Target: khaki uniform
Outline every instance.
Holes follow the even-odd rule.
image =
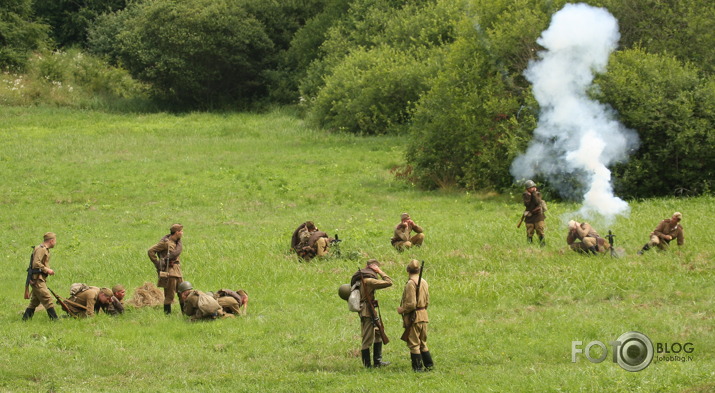
[[[418,354],[429,351],[427,344],[428,317],[427,308],[429,304],[429,287],[426,281],[422,278],[420,287],[419,300],[416,299],[416,293],[417,287],[416,283],[419,278],[419,274],[412,274],[405,286],[400,306],[400,310],[403,318],[403,328],[407,328],[410,324],[414,316],[414,322],[411,326],[408,335],[407,345],[411,353]]]
[[[53,298],[47,287],[46,280],[48,275],[47,272],[50,268],[49,264],[50,258],[50,250],[41,244],[34,248],[33,255],[32,269],[42,271],[33,275],[30,283],[31,289],[32,287],[29,308],[34,310],[38,306],[42,304],[44,308],[48,310],[53,308],[54,306]]]
[[[95,315],[95,307],[99,302],[98,297],[100,292],[100,288],[91,286],[88,289],[73,296],[72,296],[65,302],[72,313],[80,317],[91,317]]]
[[[316,256],[321,257],[327,255],[329,250],[330,242],[329,236],[325,232],[316,230],[311,232],[307,227],[303,227],[298,230],[298,236],[299,242],[294,248],[300,257],[306,260],[309,260]]]
[[[383,275],[381,279],[371,277],[367,277],[367,274],[376,275],[371,269],[363,269],[366,275],[364,279],[364,288],[361,289],[361,310],[359,313],[361,321],[361,325],[362,341],[361,350],[369,349],[374,343],[381,343],[382,341],[380,335],[376,333],[377,328],[373,321],[372,314],[366,304],[366,294],[371,294],[371,297],[374,299],[375,290],[390,287],[393,283],[392,279],[387,275]]]
[[[111,297],[111,302],[107,304],[103,304],[98,301],[95,305],[95,313],[98,313],[100,310],[110,315],[115,316],[123,314],[124,310],[124,306],[123,302],[119,300],[114,296]]]
[[[180,257],[183,247],[181,240],[177,242],[173,241],[170,237],[172,235],[166,235],[156,244],[147,250],[149,258],[155,265],[159,274],[159,278],[157,286],[164,288],[164,305],[168,305],[172,304],[176,293],[176,286],[183,281],[183,277],[180,264]],[[168,255],[168,262],[167,266],[162,266],[167,257]]]
[[[592,228],[590,224],[583,222],[574,230],[569,230],[566,241],[572,250],[579,252],[588,252],[591,247],[596,247],[599,252],[606,252],[611,246],[604,240],[606,239],[600,237],[598,233]]]
[[[684,243],[684,228],[678,223],[674,222],[670,219],[666,219],[661,221],[651,234],[650,240],[648,243],[648,247],[657,246],[662,250],[667,250],[672,239],[677,239],[678,246],[682,246]],[[671,236],[671,240],[668,240],[665,236],[667,235]]]
[[[185,300],[184,300],[182,312],[186,315],[190,317],[191,321],[194,321],[202,319],[207,319],[211,320],[219,317],[223,317],[225,313],[221,308],[216,313],[212,314],[205,314],[200,310],[198,305],[199,299],[199,295],[204,293],[196,290],[189,290],[191,291]]]
[[[523,219],[526,226],[527,237],[531,240],[535,231],[540,238],[544,238],[545,228],[545,215],[542,211],[541,206],[541,196],[540,191],[536,190],[530,193],[526,190],[523,194],[523,203],[527,212],[531,213]]]
[[[400,228],[400,223],[395,227],[393,238],[391,239],[391,243],[396,249],[401,250],[404,248],[409,248],[413,246],[421,246],[424,240],[425,236],[423,232],[423,228],[417,224],[413,225],[409,224],[404,228]],[[416,233],[414,236],[410,236],[412,231]]]

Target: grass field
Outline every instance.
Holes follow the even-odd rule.
[[[333,135],[309,129],[289,111],[279,110],[266,114],[119,115],[58,109],[0,107],[0,249],[4,266],[0,271],[0,391],[7,392],[313,391],[362,392],[580,391],[715,392],[715,249],[708,231],[715,209],[715,198],[632,200],[630,218],[619,218],[609,227],[593,222],[602,234],[612,229],[626,254],[620,258],[578,256],[565,248],[565,223],[578,205],[550,202],[546,248],[527,246],[523,231],[515,228],[521,209],[516,195],[479,195],[450,191],[423,192],[391,176],[390,169],[403,163],[404,138]],[[130,299],[135,288],[157,277],[145,250],[159,240],[176,221],[185,225],[183,272],[196,289],[243,288],[252,296],[248,316],[209,323],[189,323],[176,312],[168,318],[157,308],[129,309],[124,316],[50,322],[44,312],[23,324],[23,285],[29,252],[47,230],[58,233],[49,286],[66,297],[73,281],[102,286],[124,283]],[[378,258],[397,285],[377,293],[390,342],[383,354],[392,366],[369,371],[360,367],[358,318],[337,295],[337,289],[368,258]],[[424,259],[431,294],[429,342],[437,370],[422,374],[412,373],[396,310],[406,278],[404,267],[410,258]],[[581,355],[577,363],[571,363],[571,341],[612,341],[628,331],[641,331],[655,343],[692,343],[691,362],[656,361],[640,372],[628,372],[609,360],[593,364]],[[287,250],[294,227],[309,218],[327,232],[342,237],[342,257],[301,263]],[[679,250],[635,256],[656,224],[676,210],[683,212],[687,244]],[[425,247],[398,254],[388,242],[403,210],[426,229]]]

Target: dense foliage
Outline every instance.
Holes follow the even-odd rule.
[[[535,42],[565,1],[515,0],[144,0],[54,1],[10,0],[0,6],[0,68],[21,70],[33,52],[45,46],[84,46],[148,85],[155,98],[179,108],[247,107],[265,103],[298,103],[312,124],[328,129],[363,135],[393,133],[408,134],[407,162],[398,172],[426,188],[440,187],[503,190],[513,185],[508,169],[510,161],[525,149],[540,113],[523,73],[541,48]],[[607,72],[596,80],[601,86],[593,89],[593,97],[614,108],[625,125],[639,133],[643,143],[628,163],[613,166],[618,193],[629,197],[711,193],[714,154],[707,149],[713,142],[707,131],[713,128],[715,46],[715,4],[701,0],[587,0],[590,5],[604,7],[619,20],[620,45]]]

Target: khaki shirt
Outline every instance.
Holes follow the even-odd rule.
[[[33,258],[32,269],[41,270],[42,274],[32,274],[32,280],[41,281],[46,281],[48,268],[50,269],[49,263],[50,259],[50,250],[41,244],[34,248],[33,254]]]
[[[526,190],[523,194],[523,203],[525,207],[524,209],[532,214],[529,216],[525,217],[524,222],[528,224],[534,224],[545,220],[545,216],[541,208],[541,196],[540,191],[536,190],[531,193]]]
[[[110,303],[104,304],[97,302],[95,306],[95,313],[97,313],[101,310],[110,315],[115,316],[124,313],[124,306],[123,302],[118,299],[113,295]]]
[[[429,322],[428,317],[427,308],[429,304],[429,287],[426,281],[422,278],[420,287],[419,302],[416,298],[416,291],[417,287],[416,283],[419,277],[418,275],[411,275],[404,289],[402,299],[400,305],[403,318],[403,326],[405,327],[409,326],[413,312],[416,312],[414,322]]]
[[[400,241],[405,242],[403,241],[408,241],[412,238],[410,236],[413,229],[417,233],[423,233],[423,228],[416,224],[413,226],[409,224],[404,228],[400,228],[400,223],[395,228],[393,237],[390,242],[393,244]]]
[[[98,298],[101,288],[90,286],[89,289],[70,297],[66,303],[68,307],[74,314],[80,317],[90,317],[95,315],[95,304],[98,303]]]
[[[672,223],[670,219],[666,219],[661,221],[651,234],[659,237],[661,240],[666,241],[665,235],[670,235],[673,239],[677,239],[677,243],[680,247],[684,244],[684,230],[682,226],[677,223]]]
[[[393,282],[391,278],[387,275],[383,275],[382,279],[372,278],[366,278],[363,280],[364,284],[364,288],[361,289],[361,306],[360,317],[372,317],[369,307],[366,306],[366,294],[371,294],[371,296],[374,300],[375,290],[385,288],[392,286]]]
[[[212,319],[215,317],[209,314],[205,314],[200,310],[198,305],[199,299],[199,295],[204,293],[196,290],[192,290],[184,301],[182,312],[186,315],[190,317],[192,321],[205,318]],[[222,309],[218,311],[218,316],[222,316],[224,314]]]
[[[160,261],[169,256],[169,265],[166,270],[168,277],[176,277],[180,278],[183,277],[180,265],[180,258],[183,248],[181,240],[177,242],[173,241],[170,237],[170,235],[166,235],[156,244],[150,248],[149,248],[147,252],[150,260],[159,268]]]

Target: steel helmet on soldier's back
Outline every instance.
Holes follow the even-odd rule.
[[[350,295],[351,289],[351,288],[350,284],[342,284],[339,288],[338,293],[339,295],[342,299],[347,301]]]

